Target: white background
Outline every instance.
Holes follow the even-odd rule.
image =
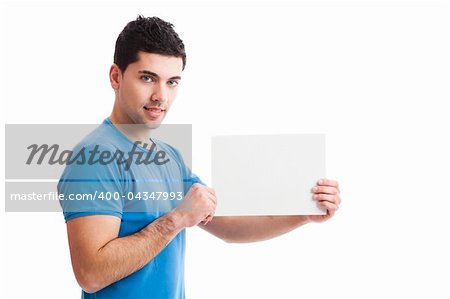
[[[188,56],[180,93],[165,123],[193,123],[193,168],[205,182],[210,183],[210,136],[217,134],[325,133],[327,137],[327,176],[340,181],[343,203],[335,217],[323,224],[310,224],[273,240],[249,244],[228,244],[196,228],[187,230],[186,291],[189,298],[449,298],[449,292],[449,142],[449,59],[448,3],[444,2],[399,2],[381,1],[277,3],[154,3],[148,1],[140,3],[12,3],[1,6],[1,123],[99,123],[111,112],[114,94],[108,85],[108,70],[112,61],[115,39],[124,26],[139,14],[158,16],[174,24],[186,46]],[[58,213],[7,213],[1,212],[1,298],[80,298],[80,291],[72,273],[63,216]]]

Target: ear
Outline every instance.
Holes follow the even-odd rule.
[[[112,88],[116,91],[119,89],[121,81],[121,78],[122,74],[120,69],[116,64],[112,64],[110,68],[109,75],[109,77]]]

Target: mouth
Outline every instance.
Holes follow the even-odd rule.
[[[166,110],[160,107],[147,105],[143,107],[146,114],[150,116],[152,118],[156,118],[162,115],[165,111]]]

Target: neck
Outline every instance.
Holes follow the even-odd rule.
[[[121,121],[113,112],[109,118],[116,128],[120,131],[127,137],[134,142],[138,141],[142,144],[147,143],[151,140],[151,131],[152,129],[143,124],[131,124]]]

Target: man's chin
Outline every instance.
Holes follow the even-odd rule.
[[[147,122],[144,124],[145,128],[153,130],[153,129],[157,129],[161,124],[160,122]]]

